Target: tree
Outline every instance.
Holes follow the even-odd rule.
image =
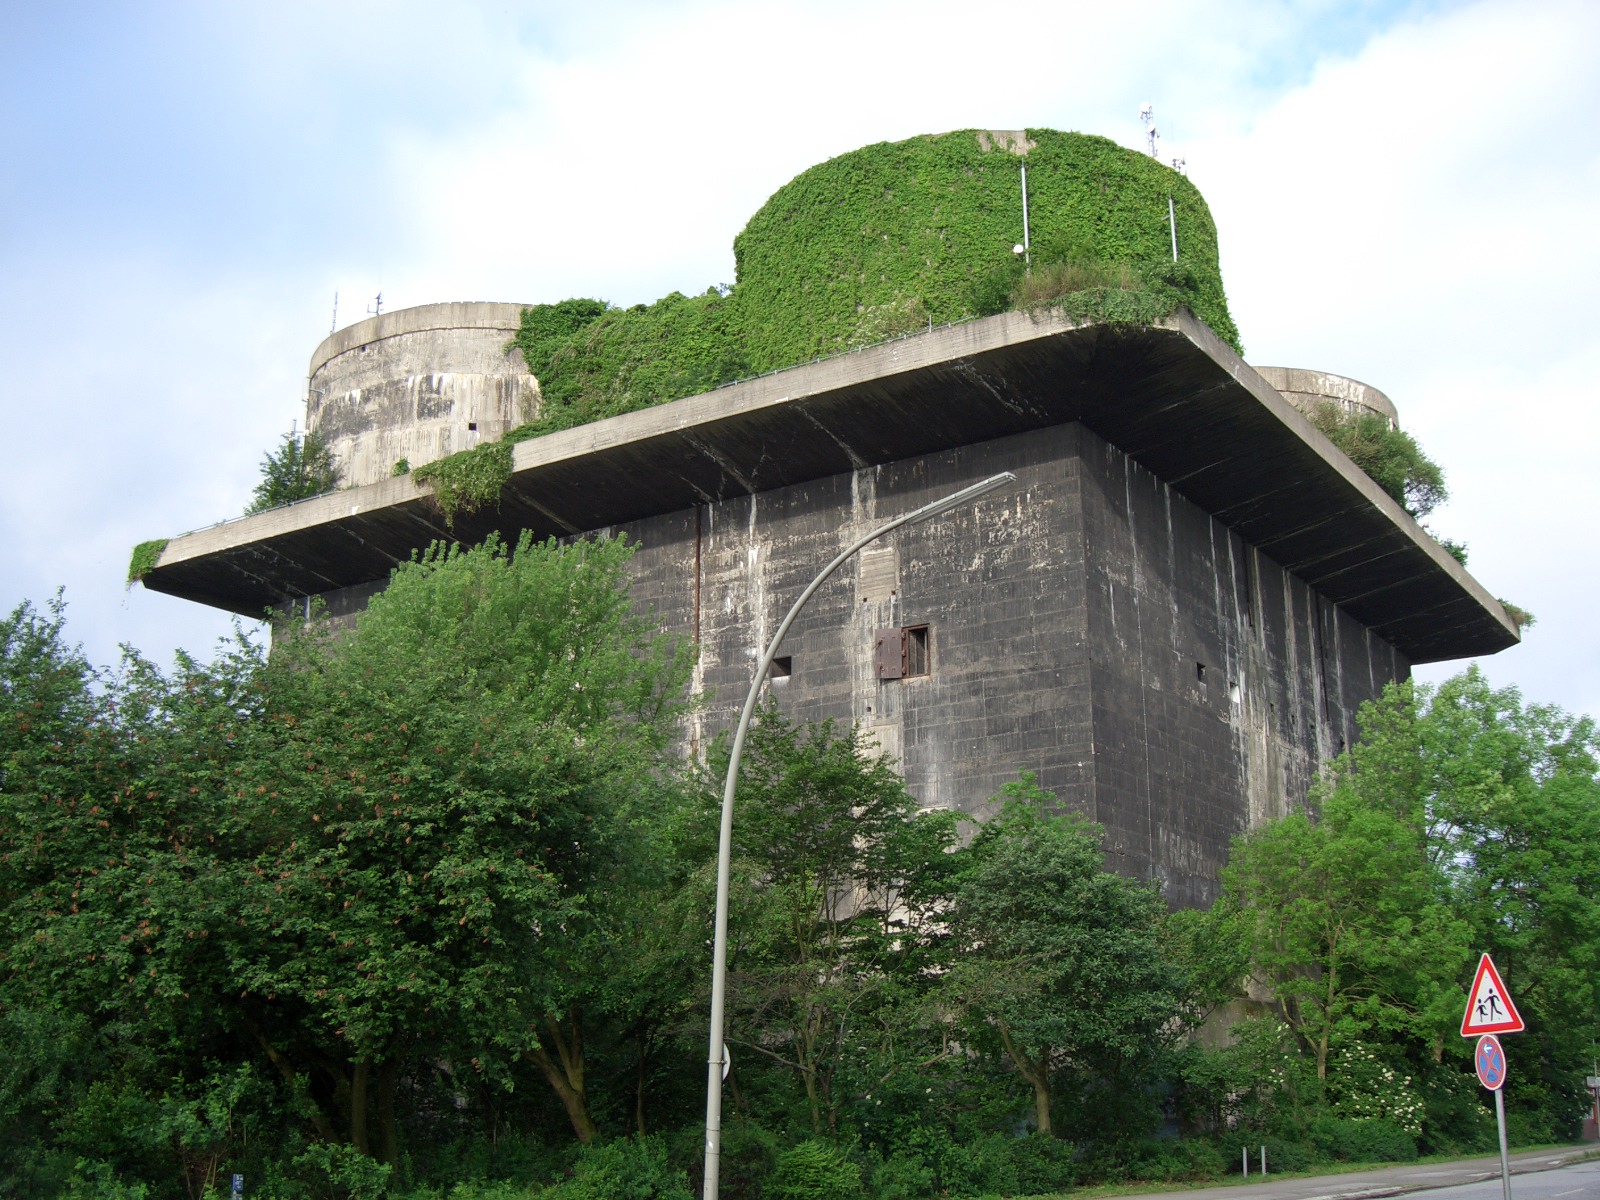
[[[608,918],[642,847],[658,782],[677,767],[669,746],[688,671],[683,653],[630,609],[623,542],[535,543],[525,537],[512,552],[494,541],[476,550],[437,548],[401,569],[350,632],[281,623],[270,659],[246,643],[204,668],[185,657],[170,677],[135,658],[94,697],[81,658],[59,646],[59,624],[24,611],[5,627],[6,730],[44,730],[8,748],[0,829],[0,1011],[91,1016],[86,1035],[120,1064],[86,1088],[101,1112],[217,1093],[198,1075],[250,1063],[275,1084],[281,1118],[300,1111],[315,1138],[393,1163],[400,1152],[396,1098],[404,1079],[438,1071],[508,1088],[529,1061],[543,1071],[582,1138],[596,1132],[584,1095],[583,1007],[601,989]],[[113,1140],[129,1121],[96,1124]]]
[[[1001,791],[1002,811],[980,830],[966,853],[968,861],[950,911],[951,932],[962,952],[950,985],[998,1031],[1006,1056],[1033,1091],[1036,1128],[1043,1134],[1053,1133],[1052,1105],[1063,1070],[1091,1083],[1149,1060],[1180,1008],[1184,987],[1162,955],[1160,928],[1164,905],[1152,886],[1104,871],[1099,829],[1053,809],[1055,799],[1026,773]]]
[[[1254,970],[1326,1079],[1331,1048],[1388,1041],[1429,1071],[1450,1056],[1464,1070],[1467,1044],[1456,1036],[1477,951],[1491,951],[1530,1026],[1516,1045],[1537,1064],[1513,1077],[1531,1119],[1553,1136],[1572,1119],[1595,1022],[1596,979],[1600,977],[1600,751],[1593,722],[1540,706],[1525,706],[1515,689],[1493,690],[1475,666],[1437,688],[1393,684],[1360,711],[1361,738],[1313,789],[1309,813],[1292,815],[1241,838],[1224,873],[1225,898],[1240,910]]]
[[[537,1066],[562,1102],[580,1140],[595,1136],[585,1088],[584,1009],[598,983],[610,894],[625,885],[629,861],[643,854],[634,830],[671,762],[670,741],[688,673],[684,652],[630,610],[624,542],[535,543],[525,534],[513,552],[492,539],[477,550],[436,548],[400,570],[347,636],[311,630],[288,639],[266,672],[271,754],[256,757],[252,824],[271,833],[251,870],[266,886],[246,912],[269,948],[247,966],[251,991],[274,998],[284,1016],[259,1030],[267,1056],[322,1072],[347,1111],[350,1140],[391,1160],[394,1152],[392,1096],[400,1071],[419,1056],[440,1055],[500,1080],[524,1057]]]
[[[1516,688],[1494,689],[1474,666],[1430,692],[1419,688],[1420,718],[1415,753],[1421,764],[1417,788],[1426,797],[1431,854],[1444,874],[1452,906],[1470,926],[1473,949],[1491,952],[1530,1028],[1509,1044],[1515,1066],[1511,1095],[1551,1137],[1574,1127],[1586,1098],[1580,1084],[1590,1065],[1600,987],[1600,741],[1592,718],[1575,718],[1555,707],[1525,704]]]
[[[245,515],[251,515],[279,506],[325,493],[338,486],[340,473],[331,451],[316,433],[290,433],[284,435],[276,453],[268,452],[262,461],[260,482],[254,490],[252,500],[245,510]]]
[[[841,1072],[858,1073],[860,1066],[843,1062],[845,1047],[864,1051],[876,1064],[893,1057],[887,1045],[915,1019],[910,1007],[898,1012],[900,1003],[914,998],[916,967],[947,892],[955,827],[952,813],[921,812],[892,767],[863,746],[858,728],[840,729],[830,721],[811,727],[795,726],[770,706],[751,729],[741,768],[735,836],[741,906],[730,978],[732,1042],[788,1068],[803,1088],[813,1132],[835,1131],[842,1103]],[[934,1059],[952,1051],[936,1046]],[[885,1063],[889,1071],[909,1064]]]
[[[1236,839],[1223,879],[1225,893],[1240,915],[1245,944],[1258,982],[1270,990],[1286,1023],[1313,1056],[1318,1081],[1326,1081],[1333,1045],[1385,1030],[1421,1040],[1435,1060],[1443,1053],[1464,1000],[1458,977],[1469,957],[1467,929],[1448,903],[1428,845],[1423,761],[1416,752],[1419,716],[1410,686],[1392,687],[1381,702],[1361,709],[1362,737],[1312,790],[1307,808]]]

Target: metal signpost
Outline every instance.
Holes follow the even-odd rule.
[[[1468,998],[1461,1028],[1461,1036],[1478,1038],[1474,1058],[1477,1075],[1482,1085],[1494,1093],[1501,1162],[1504,1200],[1511,1200],[1510,1178],[1503,1091],[1509,1068],[1497,1034],[1521,1032],[1525,1025],[1489,955],[1485,952],[1481,957]]]

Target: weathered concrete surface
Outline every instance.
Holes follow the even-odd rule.
[[[1253,369],[1272,387],[1303,413],[1310,415],[1322,404],[1333,403],[1349,414],[1368,413],[1382,417],[1393,427],[1398,426],[1398,414],[1395,406],[1388,396],[1372,386],[1350,378],[1325,372],[1296,368],[1254,365]]]
[[[1414,663],[1493,653],[1517,642],[1516,631],[1496,600],[1262,378],[1201,325],[1182,313],[1160,326],[1117,329],[1015,312],[925,334],[520,444],[500,508],[462,517],[452,531],[411,479],[385,480],[176,538],[144,586],[250,615],[289,599],[368,584],[435,537],[473,542],[495,529],[560,536],[615,524],[1073,422],[1080,423]]]
[[[311,358],[308,428],[321,436],[333,452],[346,485],[366,485],[388,478],[400,459],[416,467],[499,436],[537,413],[538,384],[517,351],[505,348],[520,326],[521,304],[474,302],[424,305],[383,314],[338,331],[321,344]]]
[[[697,683],[711,694],[690,739],[694,744],[735,722],[759,649],[819,565],[873,525],[1002,469],[1019,480],[971,506],[899,532],[848,565],[814,597],[785,640],[790,673],[767,687],[793,717],[858,722],[894,758],[921,804],[987,815],[987,801],[1021,770],[1105,827],[1108,862],[1130,875],[1157,879],[1170,903],[1202,906],[1212,900],[1232,836],[1303,799],[1317,768],[1354,736],[1355,708],[1410,671],[1405,657],[1078,422],[716,502],[607,529],[636,541],[635,594],[663,626],[698,642]],[[927,625],[933,666],[927,677],[879,680],[870,653],[878,629]]]

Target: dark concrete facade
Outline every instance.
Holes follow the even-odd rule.
[[[791,673],[768,684],[771,695],[792,718],[859,721],[900,764],[921,803],[976,812],[1019,770],[1032,771],[1061,801],[1105,826],[1109,861],[1126,873],[1157,878],[1172,904],[1209,904],[1232,836],[1304,796],[1317,765],[1352,738],[1355,708],[1409,670],[1408,660],[1082,425],[1073,423],[669,514],[616,528],[637,542],[636,595],[668,629],[699,640],[698,682],[712,695],[695,731],[695,740],[732,725],[758,651],[819,565],[872,525],[1002,469],[1017,473],[1018,484],[869,548],[814,598],[783,644]],[[879,680],[873,665],[874,635],[884,627],[923,626],[929,627],[930,671],[925,677]]]
[[[1003,470],[1017,483],[869,547],[816,595],[784,643],[789,674],[766,685],[792,717],[856,720],[897,760],[921,803],[976,812],[1022,768],[1106,829],[1108,858],[1122,872],[1157,879],[1173,905],[1210,901],[1231,836],[1300,802],[1319,766],[1353,739],[1356,708],[1416,663],[1497,651],[1517,639],[1499,604],[1266,382],[1185,315],[1159,326],[1111,328],[1011,313],[908,339],[520,444],[499,509],[461,517],[452,532],[412,479],[388,479],[173,540],[145,586],[245,613],[322,594],[337,612],[359,610],[396,562],[437,536],[626,534],[638,543],[636,596],[667,628],[700,644],[696,683],[713,697],[686,738],[696,748],[731,722],[771,631],[820,565],[877,524]],[[881,631],[925,626],[930,670],[881,680],[873,646]]]

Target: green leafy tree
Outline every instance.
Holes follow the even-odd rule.
[[[921,812],[890,765],[863,747],[859,730],[832,725],[796,726],[769,707],[752,728],[741,768],[735,846],[742,883],[738,939],[730,982],[731,1041],[786,1067],[802,1086],[813,1132],[835,1131],[844,1101],[841,1071],[855,1080],[863,1068],[843,1061],[846,1046],[865,1053],[886,1070],[902,1069],[892,1049],[914,1019],[909,1005],[917,989],[900,986],[915,973],[949,880],[955,824],[950,813]],[[951,1051],[936,1046],[934,1059]]]
[[[1510,1096],[1548,1136],[1560,1136],[1575,1126],[1585,1100],[1580,1080],[1591,1068],[1600,972],[1600,745],[1592,718],[1572,716],[1552,706],[1525,704],[1516,688],[1494,689],[1475,666],[1432,690],[1417,688],[1416,789],[1426,798],[1431,852],[1447,880],[1452,905],[1470,927],[1472,949],[1490,951],[1530,1028],[1507,1043],[1515,1065]]]
[[[283,1016],[261,1031],[267,1056],[320,1071],[347,1110],[351,1142],[394,1158],[392,1100],[399,1073],[421,1055],[443,1055],[501,1081],[522,1058],[537,1065],[584,1141],[597,1131],[587,1100],[584,1015],[604,963],[612,892],[625,885],[629,859],[644,854],[632,833],[670,759],[668,743],[682,703],[687,661],[677,647],[631,611],[625,572],[630,549],[624,542],[535,543],[525,535],[513,552],[493,541],[473,550],[437,548],[400,570],[347,636],[310,631],[288,640],[267,671],[272,756],[257,757],[253,825],[272,831],[254,866],[257,900],[245,912],[268,951],[244,965],[253,994],[271,997]]]
[[[1440,1054],[1464,1000],[1457,978],[1468,957],[1467,928],[1446,903],[1428,856],[1421,813],[1408,789],[1409,758],[1394,753],[1403,730],[1379,730],[1370,721],[1363,728],[1369,738],[1340,760],[1333,778],[1312,792],[1317,817],[1297,812],[1236,840],[1223,883],[1240,914],[1243,935],[1257,982],[1271,993],[1285,1021],[1312,1056],[1318,1081],[1326,1080],[1332,1051],[1339,1040],[1356,1041],[1367,1031],[1381,1029],[1416,1037]]]
[[[314,497],[338,487],[340,474],[332,452],[316,433],[284,434],[276,453],[269,452],[264,456],[261,467],[261,480],[254,490],[252,500],[245,510],[247,516],[296,501]]]
[[[1002,791],[1003,808],[979,832],[966,852],[968,861],[950,913],[951,928],[962,953],[950,979],[951,988],[996,1029],[1008,1059],[1033,1092],[1035,1125],[1042,1135],[1054,1132],[1052,1109],[1064,1072],[1089,1086],[1125,1074],[1151,1059],[1179,1012],[1184,986],[1163,956],[1161,942],[1162,900],[1151,886],[1105,871],[1098,829],[1054,809],[1054,798],[1025,773]]]

